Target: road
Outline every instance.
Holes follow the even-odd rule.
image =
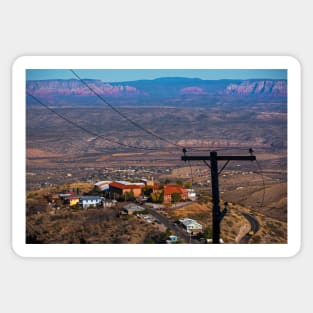
[[[171,229],[172,233],[177,235],[178,237],[182,239],[187,243],[199,244],[201,242],[197,241],[199,240],[193,239],[190,240],[190,236],[178,225],[177,224],[172,222],[169,220],[163,215],[159,213],[155,210],[149,207],[145,207],[149,212],[149,213],[157,219],[168,228]]]
[[[256,218],[246,213],[241,212],[242,215],[247,219],[251,226],[251,232],[252,230],[255,234],[259,229],[259,223]],[[240,243],[247,244],[252,236],[253,235],[246,234],[240,241]]]

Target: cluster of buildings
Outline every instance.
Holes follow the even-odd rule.
[[[64,193],[59,195],[60,199],[62,199],[64,204],[66,204],[70,206],[75,206],[79,205],[80,206],[84,209],[86,209],[90,207],[100,207],[98,206],[105,207],[109,207],[115,204],[114,203],[114,202],[104,198],[104,197],[93,195],[88,195],[84,196],[78,195],[72,192],[67,192],[69,193]]]
[[[106,191],[111,195],[124,196],[127,201],[127,195],[131,194],[133,197],[138,198],[144,196],[143,191],[144,188],[148,188],[151,192],[151,194],[163,192],[163,203],[166,204],[173,202],[174,198],[173,194],[179,195],[179,200],[185,201],[188,199],[195,200],[196,194],[193,189],[187,189],[177,184],[168,184],[162,187],[161,188],[159,184],[155,184],[153,179],[142,179],[141,182],[136,183],[124,181],[116,181],[112,182],[108,181],[101,181],[96,183],[95,186],[102,192]]]
[[[89,207],[109,207],[115,204],[117,199],[121,199],[126,201],[130,201],[134,199],[147,199],[147,190],[151,197],[154,194],[162,194],[162,203],[165,205],[178,201],[195,200],[196,195],[193,189],[187,189],[177,184],[169,184],[162,186],[155,184],[154,179],[143,179],[139,182],[117,181],[100,181],[94,184],[95,189],[99,195],[79,195],[74,192],[66,192],[56,195],[55,196],[63,201],[64,204],[71,206],[76,206],[78,205],[85,209]]]

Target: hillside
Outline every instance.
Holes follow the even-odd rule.
[[[51,205],[48,195],[54,194],[57,190],[61,191],[65,188],[79,188],[81,192],[92,190],[93,184],[78,183],[67,185],[61,185],[56,188],[48,188],[27,193],[26,236],[27,243],[37,244],[42,243],[92,244],[149,243],[163,243],[168,235],[168,229],[160,223],[148,223],[143,219],[134,215],[126,215],[120,214],[123,203],[107,208],[91,208],[86,210],[76,207],[66,207],[60,199],[55,201]],[[227,213],[221,223],[221,237],[226,244],[238,244],[243,236],[250,230],[250,225],[243,213],[251,215],[258,221],[260,228],[258,232],[250,238],[250,243],[287,243],[287,223],[274,218],[248,207],[229,202]],[[158,212],[174,225],[180,218],[189,217],[202,224],[204,232],[212,230],[212,205],[211,200],[207,201],[204,197],[200,197],[199,202],[190,202],[181,207],[173,206],[169,209]],[[186,240],[181,243],[188,243]]]

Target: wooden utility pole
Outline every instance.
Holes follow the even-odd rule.
[[[249,148],[250,156],[218,156],[217,151],[211,151],[209,156],[186,156],[186,149],[182,149],[184,154],[181,158],[181,160],[186,161],[202,161],[210,168],[211,172],[212,197],[213,207],[213,222],[212,226],[213,240],[213,244],[220,244],[220,223],[227,211],[226,207],[221,212],[220,209],[219,183],[218,179],[220,174],[225,168],[231,160],[238,161],[254,161],[257,159],[253,154],[252,156],[253,150]],[[218,161],[226,161],[222,167],[220,171],[218,169]],[[206,162],[210,160],[210,164]]]

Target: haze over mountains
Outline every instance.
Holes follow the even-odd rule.
[[[152,80],[139,80],[135,81],[107,83],[100,80],[90,79],[85,79],[85,82],[95,91],[109,100],[114,100],[114,104],[121,105],[167,105],[178,106],[187,105],[192,102],[194,106],[196,100],[198,105],[206,105],[215,104],[221,100],[225,102],[231,101],[235,104],[236,100],[245,101],[250,101],[252,97],[256,101],[272,100],[276,102],[285,102],[287,95],[287,80],[260,79],[238,80],[204,80],[196,78],[191,78],[175,77],[173,78],[160,78]],[[28,92],[51,105],[66,106],[91,106],[103,104],[100,99],[79,80],[75,79],[55,79],[49,80],[26,81],[26,87]],[[27,105],[33,105],[37,103],[28,96]]]

